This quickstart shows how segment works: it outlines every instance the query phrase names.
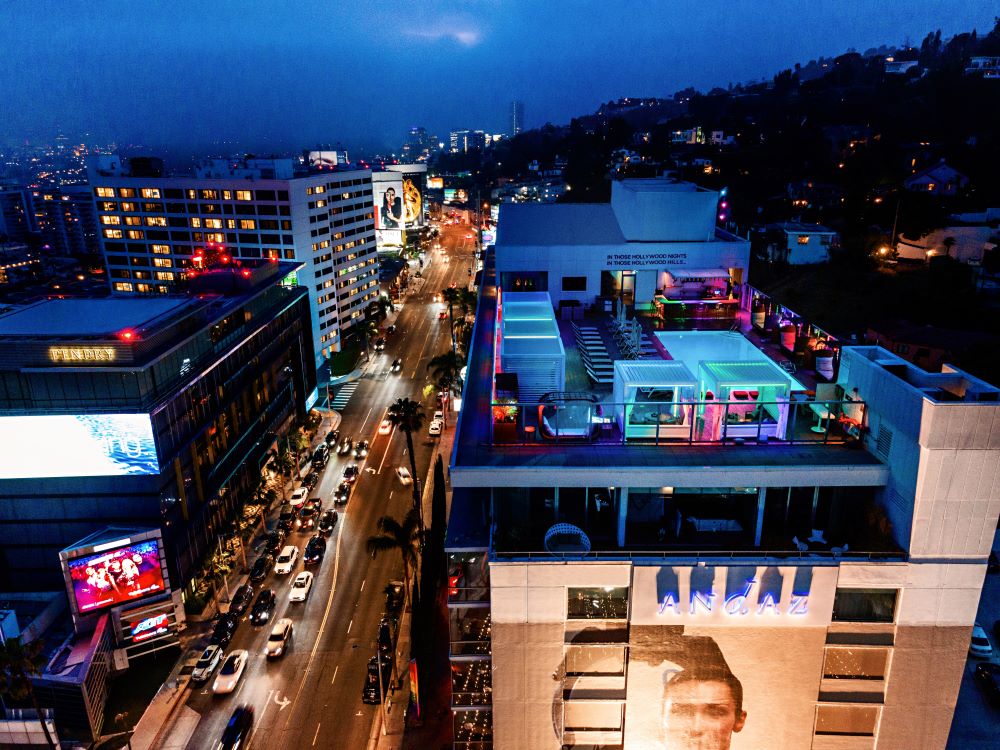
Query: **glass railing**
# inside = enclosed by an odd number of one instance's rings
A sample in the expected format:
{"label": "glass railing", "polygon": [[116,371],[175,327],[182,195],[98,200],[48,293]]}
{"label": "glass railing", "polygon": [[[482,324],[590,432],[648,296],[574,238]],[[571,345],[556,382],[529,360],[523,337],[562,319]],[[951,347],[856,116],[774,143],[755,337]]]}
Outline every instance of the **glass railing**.
{"label": "glass railing", "polygon": [[613,402],[569,401],[546,404],[518,402],[494,402],[491,415],[491,444],[496,445],[625,444],[670,446],[681,445],[856,444],[860,447],[865,428],[865,403],[860,401],[806,398],[793,395],[791,400],[758,401],[751,398],[722,401],[647,401]]}

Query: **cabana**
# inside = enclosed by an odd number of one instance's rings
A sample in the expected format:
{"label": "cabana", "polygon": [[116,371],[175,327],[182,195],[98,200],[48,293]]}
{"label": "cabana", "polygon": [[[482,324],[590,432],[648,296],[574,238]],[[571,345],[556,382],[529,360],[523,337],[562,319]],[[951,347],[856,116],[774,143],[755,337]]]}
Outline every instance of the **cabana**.
{"label": "cabana", "polygon": [[738,361],[702,361],[699,365],[699,377],[702,401],[700,426],[697,439],[716,440],[720,438],[757,438],[758,435],[783,439],[786,433],[791,385],[790,378],[770,362]]}
{"label": "cabana", "polygon": [[544,393],[563,390],[565,386],[565,352],[559,333],[550,299],[548,293],[503,293],[500,311],[501,338],[499,355],[502,371],[517,373],[521,402],[534,402]]}
{"label": "cabana", "polygon": [[628,361],[620,360],[615,362],[613,397],[619,427],[627,439],[664,439],[675,438],[689,439],[698,381],[683,362],[666,360],[646,361]]}

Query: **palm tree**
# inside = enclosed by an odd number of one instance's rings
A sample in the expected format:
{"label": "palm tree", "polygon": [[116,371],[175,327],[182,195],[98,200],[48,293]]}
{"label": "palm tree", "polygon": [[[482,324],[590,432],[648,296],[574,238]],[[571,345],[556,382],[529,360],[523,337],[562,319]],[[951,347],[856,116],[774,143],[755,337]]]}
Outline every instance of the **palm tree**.
{"label": "palm tree", "polygon": [[389,407],[387,416],[390,422],[404,432],[406,439],[412,479],[413,509],[418,513],[420,532],[424,530],[422,511],[422,505],[417,477],[417,471],[413,446],[412,434],[422,428],[425,417],[420,404],[407,398],[401,398]]}
{"label": "palm tree", "polygon": [[49,730],[31,683],[31,677],[41,675],[43,666],[47,661],[42,652],[44,645],[41,639],[36,639],[26,644],[22,644],[19,637],[5,639],[0,646],[0,695],[16,701],[30,700],[40,722],[49,748],[56,748],[55,743],[50,735]]}
{"label": "palm tree", "polygon": [[[366,548],[369,554],[375,557],[381,552],[398,550],[403,564],[404,576],[404,610],[408,595],[411,571],[417,570],[419,549],[422,539],[422,521],[416,510],[411,508],[401,522],[390,516],[383,516],[378,519],[376,526],[378,534],[369,536],[366,543]],[[414,599],[419,600],[419,584],[414,576]]]}
{"label": "palm tree", "polygon": [[454,320],[453,309],[455,304],[461,300],[461,292],[456,288],[450,287],[442,290],[442,298],[448,305],[449,318],[452,347],[452,352],[456,351],[456,339],[454,331]]}
{"label": "palm tree", "polygon": [[462,369],[465,365],[464,360],[455,352],[446,352],[431,359],[428,364],[427,368],[435,378],[438,386],[443,389],[450,389],[457,379]]}

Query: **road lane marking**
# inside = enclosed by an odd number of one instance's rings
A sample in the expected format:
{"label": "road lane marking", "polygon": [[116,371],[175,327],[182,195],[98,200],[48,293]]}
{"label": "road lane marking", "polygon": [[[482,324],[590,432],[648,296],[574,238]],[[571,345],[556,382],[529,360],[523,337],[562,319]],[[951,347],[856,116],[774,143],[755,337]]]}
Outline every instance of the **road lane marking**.
{"label": "road lane marking", "polygon": [[363,592],[365,587],[366,579],[362,582],[360,591]]}
{"label": "road lane marking", "polygon": [[286,698],[279,701],[279,693],[274,694],[274,703],[280,706],[279,711],[283,710],[293,702]]}
{"label": "road lane marking", "polygon": [[316,744],[320,729],[322,723],[318,723],[316,729],[313,740],[312,741],[312,746],[315,746]]}
{"label": "road lane marking", "polygon": [[330,684],[333,685],[337,677],[337,675],[339,671],[339,665],[335,666],[335,671],[332,679]]}
{"label": "road lane marking", "polygon": [[350,620],[349,625],[346,632],[349,634],[351,630],[353,623],[353,619]]}
{"label": "road lane marking", "polygon": [[374,408],[375,407],[370,407],[370,408],[363,422],[359,431],[363,434],[364,428],[368,421]]}

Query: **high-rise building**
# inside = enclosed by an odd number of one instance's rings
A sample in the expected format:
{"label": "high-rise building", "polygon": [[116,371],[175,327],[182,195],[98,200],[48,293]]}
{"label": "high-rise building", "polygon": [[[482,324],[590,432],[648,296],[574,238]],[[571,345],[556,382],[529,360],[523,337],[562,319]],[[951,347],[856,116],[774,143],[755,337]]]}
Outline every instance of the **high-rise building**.
{"label": "high-rise building", "polygon": [[[674,226],[701,203],[699,193],[632,185],[605,224],[599,205],[566,214],[563,206],[529,206],[531,214],[500,214],[495,255],[487,254],[469,362],[465,383],[450,472],[453,495],[448,529],[450,634],[455,748],[551,750],[574,746],[626,748],[704,746],[742,748],[866,747],[880,750],[945,748],[1000,507],[1000,488],[994,480],[1000,450],[990,436],[1000,424],[1000,390],[954,367],[930,374],[877,346],[841,346],[818,328],[779,318],[785,351],[752,330],[718,325],[711,308],[733,304],[732,294],[712,281],[732,272],[692,242],[628,244]],[[658,311],[667,328],[682,307],[689,312],[679,330],[654,330],[630,319],[634,310]],[[576,313],[596,303],[612,312],[587,319]],[[711,210],[705,209],[705,231],[717,234]]]}
{"label": "high-rise building", "polygon": [[517,100],[513,100],[510,104],[510,135],[513,136],[522,132],[524,125],[524,106],[523,101]]}
{"label": "high-rise building", "polygon": [[201,165],[194,176],[139,177],[128,174],[117,157],[103,157],[91,164],[90,175],[104,255],[113,291],[120,294],[166,294],[213,256],[225,256],[236,260],[264,258],[300,261],[295,280],[309,289],[316,364],[343,346],[346,338],[360,329],[368,306],[378,297],[378,271],[370,170],[330,170],[296,173],[291,159],[250,159],[237,162],[214,160]]}
{"label": "high-rise building", "polygon": [[64,256],[78,256],[100,253],[100,245],[97,235],[97,226],[92,193],[88,185],[66,185],[31,189],[28,192],[33,221],[38,233],[39,241],[49,254]]}
{"label": "high-rise building", "polygon": [[450,132],[450,153],[468,153],[472,151],[481,151],[485,149],[487,141],[487,137],[485,132],[481,130],[459,130]]}
{"label": "high-rise building", "polygon": [[32,217],[30,209],[30,203],[26,190],[22,187],[10,185],[0,185],[0,235],[6,236],[8,242],[17,243],[26,243],[31,236],[33,230]]}

